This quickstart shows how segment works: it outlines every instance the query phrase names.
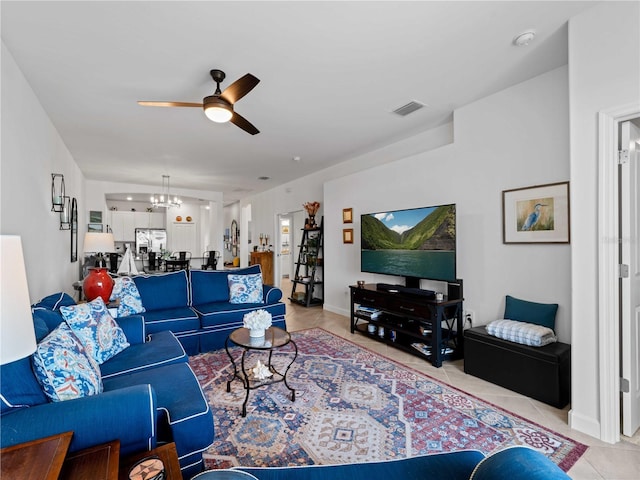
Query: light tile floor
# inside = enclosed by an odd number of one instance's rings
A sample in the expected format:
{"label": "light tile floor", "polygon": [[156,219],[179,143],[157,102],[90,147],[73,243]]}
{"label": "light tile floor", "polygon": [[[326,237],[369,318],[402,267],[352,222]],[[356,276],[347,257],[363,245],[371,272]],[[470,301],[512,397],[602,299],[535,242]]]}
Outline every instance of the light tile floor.
{"label": "light tile floor", "polygon": [[[422,372],[443,382],[449,384],[516,414],[589,446],[589,448],[568,473],[575,480],[640,480],[640,431],[632,438],[627,438],[614,445],[606,443],[571,429],[567,422],[569,407],[558,409],[464,373],[462,360],[447,362],[440,368],[435,368],[423,360],[360,334],[350,334],[349,318],[323,310],[321,307],[306,308],[287,301],[287,329],[293,331],[316,327],[320,327]],[[288,296],[290,289],[283,285],[284,297]]]}

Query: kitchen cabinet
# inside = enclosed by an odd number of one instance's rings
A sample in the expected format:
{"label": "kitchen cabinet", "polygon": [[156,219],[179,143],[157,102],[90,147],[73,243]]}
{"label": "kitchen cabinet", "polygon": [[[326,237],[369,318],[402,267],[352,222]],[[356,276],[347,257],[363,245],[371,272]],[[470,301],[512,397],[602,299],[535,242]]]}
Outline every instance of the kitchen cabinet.
{"label": "kitchen cabinet", "polygon": [[138,212],[116,211],[110,211],[110,221],[109,225],[113,233],[115,242],[135,242],[135,228],[159,228],[161,229],[165,227],[165,216],[164,212]]}

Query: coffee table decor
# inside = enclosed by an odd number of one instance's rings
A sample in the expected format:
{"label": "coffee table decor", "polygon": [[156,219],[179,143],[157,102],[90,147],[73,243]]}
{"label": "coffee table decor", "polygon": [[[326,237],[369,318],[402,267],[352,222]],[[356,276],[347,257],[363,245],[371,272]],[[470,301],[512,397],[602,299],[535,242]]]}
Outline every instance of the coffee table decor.
{"label": "coffee table decor", "polygon": [[252,369],[253,377],[258,380],[263,380],[273,376],[273,373],[269,370],[268,366],[263,364],[260,360],[258,360],[256,366]]}
{"label": "coffee table decor", "polygon": [[251,312],[244,315],[243,320],[244,327],[250,330],[249,336],[253,338],[260,338],[265,336],[265,330],[272,326],[272,317],[270,313],[263,309],[259,309]]}

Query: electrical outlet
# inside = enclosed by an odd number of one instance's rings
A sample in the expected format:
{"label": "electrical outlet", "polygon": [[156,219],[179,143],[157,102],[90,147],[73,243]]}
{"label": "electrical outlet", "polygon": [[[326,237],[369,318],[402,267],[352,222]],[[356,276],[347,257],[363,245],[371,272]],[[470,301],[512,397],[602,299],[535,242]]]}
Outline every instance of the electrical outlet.
{"label": "electrical outlet", "polygon": [[465,329],[466,328],[468,323],[468,327],[471,328],[475,323],[475,312],[471,310],[466,310],[466,308],[463,312],[463,317]]}

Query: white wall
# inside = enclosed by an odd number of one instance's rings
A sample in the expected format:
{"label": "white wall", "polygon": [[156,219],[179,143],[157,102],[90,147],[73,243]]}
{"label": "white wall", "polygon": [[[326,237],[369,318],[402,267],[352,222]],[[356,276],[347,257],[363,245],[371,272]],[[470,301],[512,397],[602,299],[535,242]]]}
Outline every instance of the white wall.
{"label": "white wall", "polygon": [[637,2],[604,2],[571,19],[569,26],[569,71],[571,134],[572,242],[573,260],[572,264],[573,308],[572,345],[572,407],[569,418],[572,427],[596,437],[600,437],[599,373],[600,361],[598,354],[598,144],[598,112],[640,101],[640,40],[638,26],[640,6]]}
{"label": "white wall", "polygon": [[[534,301],[558,303],[557,332],[562,341],[570,342],[571,295],[570,282],[570,246],[545,244],[529,245],[506,245],[502,243],[502,190],[569,180],[567,68],[563,67],[456,110],[454,117],[454,144],[329,181],[325,185],[325,308],[346,315],[349,309],[348,287],[360,278],[370,282],[400,283],[402,279],[386,276],[360,273],[360,214],[373,212],[451,203],[457,203],[458,277],[464,280],[465,308],[476,312],[476,325],[484,324],[503,315],[505,294]],[[354,227],[354,244],[342,244],[342,228]],[[342,224],[342,208],[353,208],[354,224]]]}
{"label": "white wall", "polygon": [[[70,230],[59,231],[59,214],[51,212],[51,172],[64,174],[67,195],[78,200],[79,225],[86,225],[84,178],[65,145],[4,43],[2,43],[1,50],[2,83],[1,88],[2,106],[0,187],[0,233],[21,235],[31,300],[34,302],[51,293],[63,290],[73,295],[72,283],[79,278],[79,262],[70,262]],[[78,231],[78,254],[81,259],[83,231]]]}
{"label": "white wall", "polygon": [[[242,199],[240,203],[244,206],[251,203],[252,209],[252,244],[256,245],[256,235],[260,233],[268,234],[275,241],[275,234],[278,227],[277,220],[277,215],[302,211],[304,203],[310,201],[318,201],[322,204],[315,218],[319,219],[324,213],[323,186],[326,181],[354,173],[373,166],[385,164],[418,153],[451,143],[453,139],[452,124],[447,124],[437,128],[427,131],[377,150],[372,151],[344,161],[339,164],[314,173],[264,192]],[[292,163],[292,169],[296,169],[296,164]]]}

